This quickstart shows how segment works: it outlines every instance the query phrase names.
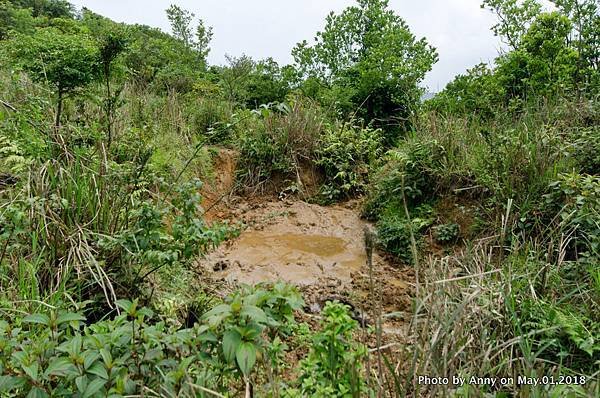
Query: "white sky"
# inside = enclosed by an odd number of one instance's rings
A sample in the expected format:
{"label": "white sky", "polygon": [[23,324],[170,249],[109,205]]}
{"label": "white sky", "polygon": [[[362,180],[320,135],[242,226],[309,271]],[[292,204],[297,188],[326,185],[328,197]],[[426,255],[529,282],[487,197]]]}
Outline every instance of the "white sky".
{"label": "white sky", "polygon": [[[170,4],[174,3],[193,12],[215,30],[208,62],[215,64],[225,63],[225,54],[237,56],[243,54],[259,59],[271,56],[282,65],[292,62],[291,50],[297,42],[312,39],[317,31],[323,28],[326,15],[331,11],[339,11],[356,2],[351,0],[144,0],[70,0],[77,7],[85,6],[95,12],[120,22],[137,23],[158,27],[166,31],[170,30],[165,11]],[[480,8],[481,0],[390,0],[390,7],[405,19],[417,37],[425,37],[438,51],[440,60],[426,78],[425,85],[432,91],[438,91],[456,75],[480,62],[490,62],[497,54],[500,47],[499,40],[491,33],[490,28],[494,23],[494,17],[487,11]]]}

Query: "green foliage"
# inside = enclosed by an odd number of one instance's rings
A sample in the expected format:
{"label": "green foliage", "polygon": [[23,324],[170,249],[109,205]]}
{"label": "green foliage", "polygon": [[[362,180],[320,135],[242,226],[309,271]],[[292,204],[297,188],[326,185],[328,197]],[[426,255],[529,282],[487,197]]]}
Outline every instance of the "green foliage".
{"label": "green foliage", "polygon": [[493,71],[485,64],[480,64],[468,70],[466,74],[456,76],[453,81],[447,84],[443,91],[438,94],[426,103],[428,108],[447,114],[458,114],[478,116],[485,118],[489,118],[494,116],[497,110],[499,99],[504,96],[504,90]]}
{"label": "green foliage", "polygon": [[593,175],[600,175],[600,128],[592,128],[591,129],[587,128],[578,131],[574,144],[573,156],[580,167],[582,172]]}
{"label": "green foliage", "polygon": [[203,21],[199,20],[195,33],[195,38],[191,24],[195,16],[194,14],[176,5],[172,4],[166,11],[174,36],[183,42],[187,48],[191,48],[198,52],[199,55],[202,62],[206,62],[206,58],[210,50],[209,45],[213,35],[212,31],[212,27],[205,26]]}
{"label": "green foliage", "polygon": [[20,148],[18,143],[14,142],[4,135],[0,135],[0,166],[2,170],[8,171],[16,174],[20,174],[27,169],[31,162],[31,160],[26,158],[23,153],[23,150]]}
{"label": "green foliage", "polygon": [[436,140],[422,139],[410,139],[401,143],[399,147],[389,152],[385,158],[386,162],[374,177],[368,198],[364,210],[364,216],[375,221],[389,209],[401,209],[403,202],[403,194],[411,205],[425,202],[431,199],[436,187],[432,182],[436,180],[439,172],[443,167],[446,151]]}
{"label": "green foliage", "polygon": [[312,101],[299,98],[295,98],[289,103],[274,104],[270,106],[263,106],[258,110],[251,112],[252,117],[247,120],[247,124],[240,124],[239,145],[241,158],[245,160],[245,167],[241,169],[239,177],[242,183],[248,187],[262,187],[271,177],[280,176],[287,178],[294,178],[304,165],[310,166],[315,157],[319,138],[324,128],[324,118],[318,105]]}
{"label": "green foliage", "polygon": [[0,41],[8,38],[11,31],[22,33],[32,33],[35,24],[35,20],[31,14],[31,10],[15,7],[9,0],[2,0],[0,3]]}
{"label": "green foliage", "polygon": [[546,210],[549,214],[556,215],[556,221],[558,225],[558,233],[568,233],[572,234],[574,249],[576,253],[597,258],[600,254],[600,226],[598,222],[600,215],[600,177],[572,173],[559,175],[557,180],[550,184],[550,192],[544,196]]}
{"label": "green foliage", "polygon": [[598,68],[600,60],[598,56],[600,52],[599,36],[600,28],[600,6],[596,0],[554,0],[553,3],[558,7],[562,14],[568,17],[572,22],[574,26],[574,31],[572,35],[574,41],[573,46],[577,51],[580,57],[581,62],[578,67],[578,78],[580,82],[585,84],[585,89],[598,89]]}
{"label": "green foliage", "polygon": [[582,362],[577,366],[586,366],[584,362],[589,362],[588,366],[592,365],[595,361],[600,360],[600,343],[598,339],[600,335],[600,322],[595,321],[579,311],[568,306],[539,302],[527,302],[524,307],[526,320],[525,327],[533,329],[546,330],[540,338],[540,345],[544,345],[557,356],[576,355],[578,360]]}
{"label": "green foliage", "polygon": [[249,377],[266,342],[260,332],[268,330],[275,334],[294,322],[293,311],[302,306],[302,300],[293,288],[281,284],[269,289],[255,289],[229,297],[226,304],[217,306],[203,316],[204,321],[190,328],[178,330],[161,322],[153,322],[154,313],[146,308],[140,308],[138,301],[120,300],[116,303],[122,313],[111,320],[88,324],[82,313],[52,310],[46,313],[36,313],[0,323],[0,393],[42,396],[71,396],[74,392],[88,397],[135,394],[149,388],[163,395],[184,396],[202,396],[202,388],[225,390],[225,385],[219,386],[216,374],[230,381],[235,375],[227,365],[234,362],[245,377]]}
{"label": "green foliage", "polygon": [[218,79],[218,83],[225,98],[231,102],[236,103],[251,109],[255,109],[262,105],[268,105],[272,103],[284,102],[290,86],[290,67],[280,67],[272,58],[256,61],[247,56],[243,55],[239,57],[226,56],[228,62],[228,66],[212,68]]}
{"label": "green foliage", "polygon": [[358,397],[368,393],[368,389],[360,375],[362,367],[362,361],[366,355],[366,350],[364,346],[355,342],[353,338],[353,333],[359,324],[349,316],[347,307],[337,302],[328,302],[323,311],[323,319],[320,326],[322,330],[313,336],[311,349],[309,355],[300,365],[301,373],[298,381],[300,385],[299,391],[289,391],[288,396],[339,397]]}
{"label": "green foliage", "polygon": [[409,125],[409,118],[413,116],[421,95],[421,90],[418,85],[437,60],[437,52],[423,39],[417,40],[410,31],[405,21],[388,8],[388,2],[384,0],[359,0],[357,6],[349,7],[339,14],[331,13],[327,18],[324,30],[317,33],[315,44],[311,46],[307,41],[299,43],[293,51],[296,66],[303,77],[313,78],[330,88],[335,99],[334,105],[349,104],[339,109],[346,115],[354,113],[368,122],[374,121],[377,127],[383,127],[387,134],[385,140],[388,145],[394,143],[400,130],[406,130]]}
{"label": "green foliage", "polygon": [[42,16],[50,18],[72,18],[74,15],[74,8],[72,4],[65,0],[8,0],[17,7],[31,10],[34,17]]}
{"label": "green foliage", "polygon": [[245,289],[227,299],[225,303],[217,306],[203,315],[202,319],[206,322],[206,326],[200,328],[209,340],[215,343],[224,363],[235,366],[245,378],[249,377],[259,357],[264,355],[269,343],[265,338],[265,332],[270,339],[274,339],[277,335],[286,331],[294,321],[293,312],[303,307],[303,300],[295,288],[279,283],[270,290],[259,287]]}
{"label": "green foliage", "polygon": [[428,205],[422,205],[413,210],[409,221],[402,210],[390,209],[382,215],[376,226],[377,228],[378,242],[381,248],[405,262],[410,264],[414,261],[411,249],[411,234],[418,236],[428,227],[433,223],[432,208]]}
{"label": "green foliage", "polygon": [[[537,101],[541,97],[568,96],[570,92],[580,91],[593,95],[597,94],[597,87],[595,83],[597,72],[590,65],[589,56],[581,53],[589,46],[581,36],[579,41],[573,41],[574,32],[584,28],[573,28],[583,23],[589,31],[591,21],[575,23],[576,18],[570,19],[572,8],[546,13],[540,12],[541,6],[535,1],[518,2],[514,0],[490,0],[483,3],[498,14],[501,22],[493,29],[510,43],[512,49],[497,58],[493,70],[481,64],[468,71],[466,75],[459,75],[442,92],[429,102],[431,108],[442,112],[481,116],[491,118],[499,107],[508,106],[514,108],[522,108],[524,103]],[[582,18],[594,18],[589,16],[588,4],[580,9]]]}
{"label": "green foliage", "polygon": [[83,35],[66,34],[54,29],[40,29],[33,36],[23,35],[18,36],[11,45],[11,53],[16,63],[28,72],[32,78],[39,82],[49,82],[57,91],[59,95],[71,92],[90,83],[97,77],[99,56],[98,51],[92,40]]}
{"label": "green foliage", "polygon": [[[380,247],[407,263],[412,262],[412,236],[422,245],[421,235],[438,219],[453,223],[434,226],[429,231],[441,245],[456,243],[463,225],[477,222],[477,239],[439,259],[435,250],[420,262],[415,321],[410,325],[413,340],[410,368],[385,359],[389,374],[376,373],[382,386],[392,380],[399,395],[561,394],[558,388],[534,387],[449,391],[443,386],[425,388],[414,383],[413,374],[473,374],[483,376],[595,373],[600,355],[597,306],[600,301],[598,140],[598,6],[595,0],[555,0],[553,12],[542,13],[536,0],[484,0],[500,19],[493,31],[512,47],[490,66],[479,65],[458,77],[420,113],[421,80],[438,57],[424,39],[418,40],[384,0],[362,0],[338,14],[332,13],[313,44],[301,43],[294,50],[295,66],[279,66],[272,59],[230,58],[228,66],[206,66],[212,30],[187,11],[172,5],[167,12],[173,36],[149,27],[119,24],[85,10],[75,18],[69,4],[59,0],[0,0],[0,246],[0,310],[7,320],[0,321],[0,396],[111,396],[132,395],[183,396],[238,395],[245,385],[271,396],[372,396],[365,379],[366,348],[354,341],[357,324],[341,304],[327,304],[317,333],[293,318],[303,304],[300,294],[289,285],[245,287],[224,299],[201,287],[194,259],[239,233],[233,226],[204,222],[199,180],[212,174],[209,143],[239,150],[238,181],[251,191],[268,190],[316,193],[329,202],[367,194],[365,215],[377,224]],[[295,354],[310,351],[297,370],[292,369],[290,346]],[[590,383],[561,393],[592,391],[597,385]],[[441,215],[433,215],[432,205],[438,203]],[[50,108],[58,95],[58,113]],[[415,132],[398,138],[404,129]],[[85,305],[64,304],[88,300]]]}
{"label": "green foliage", "polygon": [[198,180],[176,187],[175,195],[170,204],[161,206],[150,201],[136,202],[128,217],[131,226],[101,240],[98,245],[105,251],[104,255],[119,259],[120,265],[115,279],[132,291],[140,290],[140,285],[148,276],[162,268],[178,263],[187,264],[200,254],[215,248],[222,242],[236,234],[236,230],[225,224],[206,225],[201,217],[200,194],[201,184]]}
{"label": "green foliage", "polygon": [[334,126],[326,130],[320,137],[315,162],[323,171],[325,181],[321,189],[321,195],[327,200],[332,201],[353,196],[364,193],[369,180],[369,176],[372,168],[380,158],[382,152],[381,137],[381,131],[345,124],[338,127]]}
{"label": "green foliage", "polygon": [[446,243],[450,243],[455,242],[458,238],[460,233],[460,229],[458,224],[454,223],[445,224],[436,226],[432,228],[433,233],[435,238],[438,242],[446,244]]}
{"label": "green foliage", "polygon": [[542,7],[537,0],[527,0],[523,1],[513,0],[483,0],[481,7],[488,9],[497,15],[499,22],[491,28],[496,36],[500,36],[512,49],[517,49],[520,45],[523,36],[535,17],[540,14]]}
{"label": "green foliage", "polygon": [[128,50],[124,55],[124,62],[129,71],[134,76],[133,80],[140,89],[150,88],[161,93],[173,91],[185,93],[190,92],[205,70],[205,65],[201,54],[186,45],[183,41],[164,33],[158,29],[136,25],[127,27],[130,45]]}
{"label": "green foliage", "polygon": [[520,48],[497,60],[499,79],[509,96],[522,98],[528,94],[551,94],[567,90],[573,86],[577,69],[578,55],[576,51],[569,46],[569,36],[572,26],[568,18],[556,12],[539,14],[523,38]]}

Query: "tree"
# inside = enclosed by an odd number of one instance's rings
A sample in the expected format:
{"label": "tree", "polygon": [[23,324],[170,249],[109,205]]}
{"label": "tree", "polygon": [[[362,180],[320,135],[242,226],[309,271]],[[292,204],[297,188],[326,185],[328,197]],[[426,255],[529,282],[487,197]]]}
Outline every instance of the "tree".
{"label": "tree", "polygon": [[388,8],[388,0],[357,0],[358,5],[347,8],[340,14],[331,13],[326,20],[326,26],[322,32],[318,32],[314,44],[310,46],[306,40],[298,44],[293,51],[296,66],[304,79],[316,80],[332,90],[334,96],[340,99],[340,105],[346,96],[350,99],[349,108],[341,109],[345,113],[353,112],[387,130],[387,144],[393,143],[399,131],[409,128],[409,119],[420,101],[422,90],[418,87],[425,75],[437,60],[437,52],[423,39],[417,40],[408,27],[405,21]]}
{"label": "tree", "polygon": [[572,27],[570,20],[565,16],[557,12],[543,13],[538,16],[521,39],[521,45],[519,49],[505,55],[497,60],[498,66],[497,70],[499,78],[509,94],[514,97],[524,97],[528,95],[552,95],[572,89],[574,85],[578,59],[578,52],[569,46],[569,37]]}
{"label": "tree", "polygon": [[504,99],[504,91],[492,69],[486,64],[481,63],[471,69],[467,70],[466,74],[456,76],[453,81],[447,84],[443,91],[427,102],[427,106],[431,109],[449,114],[456,114],[486,118],[493,117]]}
{"label": "tree", "polygon": [[73,5],[66,0],[10,0],[14,5],[20,8],[31,9],[33,17],[45,16],[49,18],[73,18],[74,14],[74,10]]}
{"label": "tree", "polygon": [[188,11],[183,9],[178,6],[173,4],[166,11],[168,20],[170,21],[172,31],[174,36],[184,42],[186,46],[190,47],[193,39],[192,29],[190,25],[194,17],[194,14]]}
{"label": "tree", "polygon": [[493,12],[498,17],[499,22],[492,27],[492,31],[514,50],[518,48],[520,44],[520,40],[536,17],[541,12],[542,7],[537,0],[484,0],[480,7],[486,8]]}
{"label": "tree", "polygon": [[195,35],[191,25],[195,15],[187,10],[183,9],[176,5],[171,5],[166,11],[168,20],[171,24],[172,31],[175,37],[183,41],[186,47],[196,50],[204,61],[210,50],[209,45],[213,35],[211,27],[205,25],[203,20],[200,19],[196,28]]}
{"label": "tree", "polygon": [[227,99],[231,102],[245,103],[248,97],[248,84],[251,74],[255,67],[255,63],[251,57],[244,55],[237,57],[226,55],[226,59],[229,65],[220,69],[219,74],[220,80],[220,84]]}
{"label": "tree", "polygon": [[16,8],[7,0],[0,0],[0,40],[4,40],[7,39],[11,30],[21,33],[32,33],[34,26],[34,19],[31,14],[31,11],[27,9]]}
{"label": "tree", "polygon": [[125,51],[127,45],[123,34],[116,30],[110,30],[101,35],[99,39],[100,61],[101,68],[106,90],[105,106],[106,124],[108,138],[107,147],[110,148],[112,142],[113,134],[112,129],[114,113],[119,94],[113,95],[111,88],[112,73],[113,69],[113,64],[119,55]]}
{"label": "tree", "polygon": [[557,8],[573,22],[574,28],[574,37],[575,45],[580,57],[580,62],[578,66],[578,80],[584,80],[589,84],[594,78],[599,79],[600,67],[600,3],[596,0],[552,0]]}
{"label": "tree", "polygon": [[63,33],[53,28],[39,29],[33,36],[20,35],[14,39],[11,45],[11,51],[13,58],[20,67],[27,71],[32,79],[40,83],[49,83],[56,91],[56,105],[55,128],[60,128],[63,101],[65,97],[79,88],[86,86],[98,77],[99,65],[99,58],[98,49],[94,42],[89,37],[80,34],[76,35]]}

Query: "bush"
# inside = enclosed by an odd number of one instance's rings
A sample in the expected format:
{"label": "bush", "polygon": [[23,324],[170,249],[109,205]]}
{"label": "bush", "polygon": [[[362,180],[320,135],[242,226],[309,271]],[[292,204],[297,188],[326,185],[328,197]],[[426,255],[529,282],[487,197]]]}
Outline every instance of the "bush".
{"label": "bush", "polygon": [[401,143],[397,148],[390,151],[385,158],[386,162],[377,173],[373,179],[368,198],[363,211],[366,217],[375,221],[382,215],[386,213],[386,209],[402,209],[402,199],[404,194],[410,207],[411,206],[433,199],[433,195],[437,187],[435,183],[443,164],[446,151],[436,140],[420,139],[409,139]]}
{"label": "bush", "polygon": [[545,203],[543,212],[549,218],[555,221],[557,234],[566,234],[572,237],[570,249],[574,251],[571,255],[576,258],[581,255],[596,258],[600,255],[600,226],[598,222],[600,218],[600,177],[573,173],[559,175],[557,180],[551,183],[549,187],[550,192],[544,196]]}
{"label": "bush", "polygon": [[56,310],[0,322],[0,393],[21,396],[52,397],[71,396],[75,393],[88,397],[141,394],[148,390],[164,396],[202,396],[207,388],[225,391],[243,375],[249,377],[256,363],[257,355],[267,345],[266,336],[274,336],[294,322],[293,312],[304,304],[294,288],[277,284],[274,288],[259,288],[234,294],[226,300],[227,304],[217,306],[203,316],[201,323],[187,329],[178,329],[161,322],[153,323],[154,313],[148,309],[140,307],[137,301],[119,300],[117,304],[121,313],[112,320],[86,324],[86,319],[81,313]]}
{"label": "bush", "polygon": [[382,135],[380,130],[376,130],[344,124],[338,127],[334,126],[326,129],[319,139],[319,148],[316,152],[315,164],[323,171],[325,181],[321,189],[321,196],[330,201],[351,197],[355,195],[364,193],[367,185],[372,168],[379,160],[382,153]]}
{"label": "bush", "polygon": [[423,230],[432,224],[433,220],[432,214],[434,209],[427,205],[422,205],[412,211],[410,222],[404,214],[404,211],[399,209],[389,209],[380,219],[376,225],[378,237],[378,242],[382,249],[407,263],[411,263],[414,261],[411,248],[411,234],[414,234],[418,244],[419,242],[419,237]]}
{"label": "bush", "polygon": [[246,188],[262,189],[269,180],[277,176],[284,179],[299,180],[299,171],[306,167],[311,167],[317,147],[319,138],[323,130],[324,119],[319,106],[311,100],[295,98],[288,104],[284,103],[276,105],[262,106],[259,110],[253,111],[248,121],[236,128],[242,130],[239,135],[240,158],[245,160],[245,167],[239,171],[238,177]]}
{"label": "bush", "polygon": [[580,168],[581,172],[593,175],[600,175],[600,128],[587,128],[576,132],[578,136],[575,138],[573,156],[576,162]]}
{"label": "bush", "polygon": [[439,242],[444,244],[449,243],[455,242],[459,237],[460,229],[459,225],[455,223],[451,223],[449,224],[445,224],[436,226],[432,228],[435,239]]}
{"label": "bush", "polygon": [[338,397],[361,396],[368,393],[368,389],[361,377],[362,362],[366,357],[366,347],[353,341],[353,333],[359,324],[348,315],[348,307],[337,302],[328,302],[323,311],[323,319],[321,323],[321,331],[313,336],[311,350],[307,358],[301,362],[300,367],[301,374],[298,380],[300,386],[299,391],[290,391],[285,395],[290,396]]}

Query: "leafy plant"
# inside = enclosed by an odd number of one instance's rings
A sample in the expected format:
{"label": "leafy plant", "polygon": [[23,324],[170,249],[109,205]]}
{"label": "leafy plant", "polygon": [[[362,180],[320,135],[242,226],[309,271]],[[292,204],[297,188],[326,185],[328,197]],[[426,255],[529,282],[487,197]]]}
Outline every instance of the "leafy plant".
{"label": "leafy plant", "polygon": [[97,46],[90,38],[82,34],[63,33],[55,28],[38,29],[34,35],[21,35],[16,37],[11,45],[11,53],[16,63],[28,72],[33,79],[41,83],[49,82],[56,91],[56,107],[55,128],[60,125],[63,107],[63,101],[65,96],[72,93],[77,89],[85,86],[98,78],[99,66],[99,55]]}
{"label": "leafy plant", "polygon": [[[117,304],[122,313],[111,320],[87,324],[84,316],[79,312],[55,311],[36,313],[8,322],[0,320],[0,393],[37,396],[71,396],[75,392],[86,397],[133,394],[149,388],[161,394],[194,396],[209,388],[219,388],[214,372],[227,372],[220,364],[220,358],[224,358],[226,364],[235,364],[244,377],[249,377],[265,347],[262,332],[268,328],[275,331],[293,321],[292,312],[302,306],[302,301],[293,288],[279,284],[273,290],[259,289],[236,294],[226,300],[230,303],[217,306],[203,316],[203,322],[188,329],[176,329],[161,322],[152,323],[153,312],[140,306],[137,300],[119,300]],[[218,353],[213,350],[216,346],[220,347]]]}
{"label": "leafy plant", "polygon": [[455,241],[458,239],[460,231],[459,225],[455,223],[445,224],[436,226],[432,228],[434,236],[437,241],[441,243],[450,243]]}
{"label": "leafy plant", "polygon": [[399,136],[399,131],[406,131],[410,123],[410,119],[417,108],[421,93],[418,85],[437,60],[437,54],[424,38],[419,40],[411,33],[405,21],[388,7],[388,0],[358,0],[356,5],[347,8],[338,14],[332,12],[326,19],[326,25],[323,31],[316,34],[315,42],[312,46],[306,41],[299,43],[292,52],[296,66],[303,77],[315,79],[331,89],[334,94],[334,107],[349,102],[350,107],[340,110],[346,115],[355,114],[385,130],[384,141],[388,146],[393,145]]}
{"label": "leafy plant", "polygon": [[379,245],[387,252],[392,254],[404,261],[410,263],[414,260],[411,250],[411,233],[417,235],[433,223],[432,213],[433,211],[429,205],[423,205],[416,208],[412,213],[410,222],[401,210],[389,210],[379,221],[376,225]]}
{"label": "leafy plant", "polygon": [[368,389],[360,375],[362,370],[362,362],[366,355],[365,347],[353,341],[352,334],[359,324],[349,316],[347,307],[337,302],[328,302],[323,311],[323,319],[321,323],[321,331],[313,335],[311,350],[307,358],[301,362],[300,367],[301,374],[298,381],[300,385],[298,391],[292,390],[286,393],[290,396],[298,396],[341,397],[358,397],[368,393]]}
{"label": "leafy plant", "polygon": [[329,201],[350,197],[365,192],[371,170],[378,160],[382,152],[381,131],[344,124],[338,127],[333,126],[326,130],[319,140],[319,148],[316,152],[315,164],[323,170],[325,181],[321,189],[321,195]]}
{"label": "leafy plant", "polygon": [[209,338],[220,346],[220,353],[227,364],[236,366],[244,377],[248,379],[259,357],[263,356],[269,343],[264,339],[263,332],[270,330],[269,336],[274,339],[280,331],[286,330],[289,324],[294,322],[293,311],[297,310],[302,307],[303,301],[296,290],[283,284],[276,284],[271,291],[260,288],[244,290],[231,297],[223,304],[217,306],[202,316],[207,325],[201,329]]}

